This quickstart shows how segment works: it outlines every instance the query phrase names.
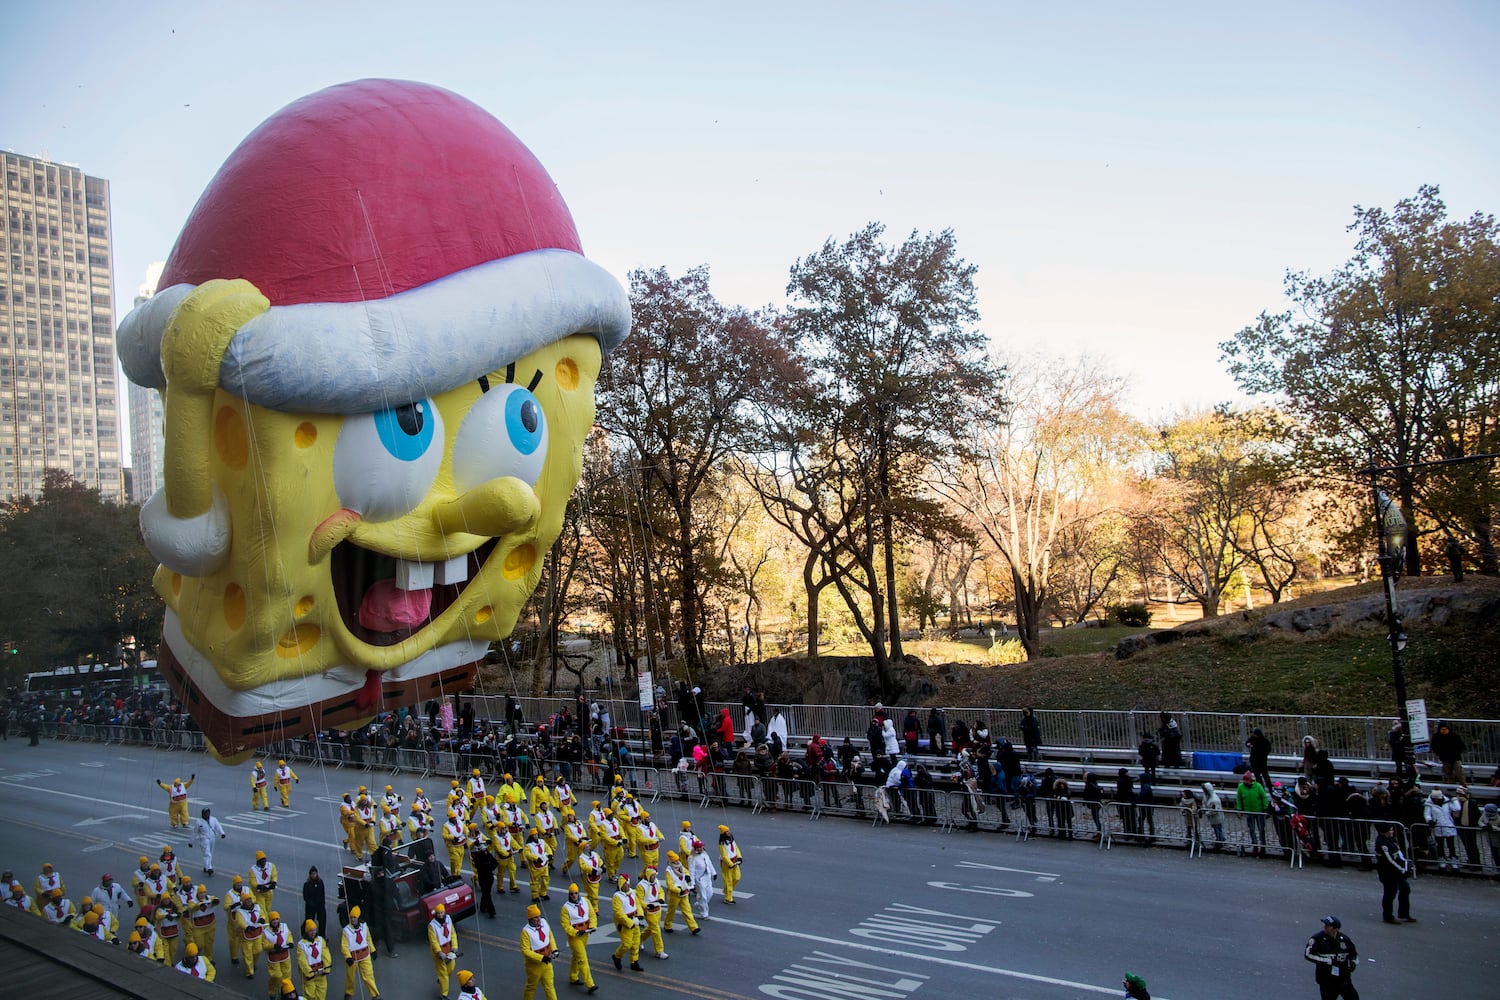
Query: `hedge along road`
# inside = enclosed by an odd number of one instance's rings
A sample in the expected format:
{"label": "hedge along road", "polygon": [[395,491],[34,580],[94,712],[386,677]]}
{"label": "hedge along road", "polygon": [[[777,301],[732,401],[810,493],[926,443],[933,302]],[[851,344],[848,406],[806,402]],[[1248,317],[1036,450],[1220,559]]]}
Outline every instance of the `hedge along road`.
{"label": "hedge along road", "polygon": [[[773,997],[782,1000],[897,1000],[966,994],[1043,1000],[1117,994],[1125,970],[1140,973],[1160,998],[1310,995],[1313,968],[1301,959],[1302,944],[1325,912],[1337,913],[1364,957],[1355,982],[1375,995],[1422,995],[1432,980],[1422,952],[1439,945],[1462,960],[1445,963],[1445,978],[1457,995],[1483,995],[1499,970],[1490,939],[1500,890],[1487,881],[1423,878],[1414,885],[1415,926],[1389,927],[1380,923],[1376,879],[1353,868],[1290,870],[1279,864],[1123,846],[1101,853],[1091,845],[898,825],[878,828],[834,817],[813,822],[797,812],[760,814],[664,801],[647,807],[669,837],[686,818],[708,842],[721,822],[731,826],[746,855],[743,897],[732,907],[717,896],[703,934],[666,936],[670,960],[657,962],[643,949],[644,973],[616,973],[609,960],[614,934],[604,925],[588,951],[600,989],[616,996]],[[209,801],[230,835],[218,845],[210,891],[222,897],[232,872],[245,873],[260,848],[281,868],[277,905],[292,922],[302,917],[297,892],[310,864],[330,878],[348,855],[338,850],[337,797],[363,783],[378,791],[388,782],[410,800],[411,776],[300,766],[290,811],[249,812],[248,766],[229,769],[198,756],[50,741],[36,748],[0,743],[0,777],[9,820],[0,830],[0,859],[28,887],[44,860],[58,865],[76,902],[106,870],[125,880],[140,854],[154,857],[169,843],[199,881],[199,853],[167,825],[164,795],[153,781],[196,770],[192,811]],[[499,919],[463,921],[464,960],[491,994],[507,995],[524,981],[517,943],[528,893],[498,898]],[[384,993],[425,996],[436,988],[425,945],[416,941],[376,964]],[[265,995],[264,970],[253,984],[228,965],[225,933],[219,931],[216,960],[224,984],[248,996]],[[554,922],[566,883],[555,877],[547,917]],[[638,877],[641,862],[626,860],[626,870]],[[580,789],[585,805],[597,794]]]}

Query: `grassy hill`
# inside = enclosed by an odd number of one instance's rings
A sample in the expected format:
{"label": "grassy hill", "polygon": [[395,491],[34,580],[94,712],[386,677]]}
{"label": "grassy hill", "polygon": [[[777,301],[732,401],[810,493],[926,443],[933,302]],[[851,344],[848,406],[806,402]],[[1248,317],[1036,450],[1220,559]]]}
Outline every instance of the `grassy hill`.
{"label": "grassy hill", "polygon": [[[1175,629],[1081,628],[1048,630],[1041,658],[1021,665],[984,665],[986,643],[908,642],[906,651],[928,665],[911,665],[912,680],[932,694],[919,700],[926,704],[1085,709],[1121,708],[1335,715],[1395,714],[1395,695],[1380,583],[1369,583],[1323,592],[1286,603],[1179,625]],[[1500,579],[1471,577],[1456,585],[1446,576],[1402,581],[1398,586],[1399,606],[1409,641],[1403,655],[1409,697],[1425,697],[1431,716],[1500,718]],[[1167,631],[1178,633],[1170,643],[1150,642],[1127,659],[1117,659],[1116,646],[1126,636]]]}

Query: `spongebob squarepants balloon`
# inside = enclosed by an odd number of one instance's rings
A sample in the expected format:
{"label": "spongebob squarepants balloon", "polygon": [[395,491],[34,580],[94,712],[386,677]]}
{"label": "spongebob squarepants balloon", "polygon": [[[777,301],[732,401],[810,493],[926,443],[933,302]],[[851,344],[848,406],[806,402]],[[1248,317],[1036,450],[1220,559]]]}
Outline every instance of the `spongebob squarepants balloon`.
{"label": "spongebob squarepants balloon", "polygon": [[124,319],[117,340],[130,380],[162,391],[166,406],[165,485],[141,511],[142,535],[161,565],[154,584],[167,605],[159,667],[222,758],[236,756],[276,739],[368,718],[381,709],[466,689],[491,642],[508,635],[533,588],[579,475],[601,356],[629,330],[629,302],[619,282],[583,256],[570,211],[542,166],[509,130],[482,109],[448,91],[408,81],[365,80],[332,87],[290,104],[263,123],[230,155],[195,206],[167,262],[160,291]]}

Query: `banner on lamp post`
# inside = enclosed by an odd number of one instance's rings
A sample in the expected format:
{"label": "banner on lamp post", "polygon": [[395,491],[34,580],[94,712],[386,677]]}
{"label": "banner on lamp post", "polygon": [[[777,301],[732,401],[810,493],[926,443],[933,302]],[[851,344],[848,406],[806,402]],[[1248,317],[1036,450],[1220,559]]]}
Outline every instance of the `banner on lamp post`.
{"label": "banner on lamp post", "polygon": [[639,693],[638,697],[640,708],[643,713],[649,713],[655,710],[654,699],[654,686],[652,680],[652,673],[648,670],[642,670],[638,674]]}
{"label": "banner on lamp post", "polygon": [[1410,738],[1414,752],[1421,753],[1430,751],[1428,720],[1425,699],[1407,699],[1406,708],[1410,723]]}

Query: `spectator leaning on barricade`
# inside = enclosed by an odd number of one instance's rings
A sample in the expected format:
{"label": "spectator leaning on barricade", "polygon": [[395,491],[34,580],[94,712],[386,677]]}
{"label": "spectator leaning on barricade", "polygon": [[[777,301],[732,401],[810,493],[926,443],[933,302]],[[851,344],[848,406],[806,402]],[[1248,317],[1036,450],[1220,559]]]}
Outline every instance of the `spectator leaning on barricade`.
{"label": "spectator leaning on barricade", "polygon": [[1451,727],[1447,721],[1440,721],[1431,742],[1432,753],[1438,758],[1442,765],[1442,781],[1457,784],[1466,781],[1461,759],[1466,749],[1466,743]]}

